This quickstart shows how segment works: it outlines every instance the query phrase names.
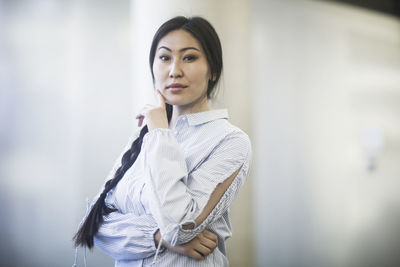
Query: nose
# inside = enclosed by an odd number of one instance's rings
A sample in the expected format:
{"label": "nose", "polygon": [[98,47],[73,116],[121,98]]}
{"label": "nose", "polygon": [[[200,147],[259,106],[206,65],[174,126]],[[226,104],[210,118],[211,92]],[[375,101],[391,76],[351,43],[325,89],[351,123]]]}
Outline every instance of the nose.
{"label": "nose", "polygon": [[174,61],[171,65],[170,71],[169,73],[169,77],[172,78],[179,78],[183,76],[183,73],[180,63],[176,61]]}

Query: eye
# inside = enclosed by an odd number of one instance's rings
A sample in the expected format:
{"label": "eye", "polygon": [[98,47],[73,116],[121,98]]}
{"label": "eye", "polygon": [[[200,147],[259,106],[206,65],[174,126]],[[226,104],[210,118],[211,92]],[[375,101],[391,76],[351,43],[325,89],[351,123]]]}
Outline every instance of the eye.
{"label": "eye", "polygon": [[195,55],[187,55],[182,59],[187,62],[191,62],[197,59],[198,57]]}
{"label": "eye", "polygon": [[167,61],[171,58],[169,56],[165,55],[160,55],[159,58],[161,61]]}

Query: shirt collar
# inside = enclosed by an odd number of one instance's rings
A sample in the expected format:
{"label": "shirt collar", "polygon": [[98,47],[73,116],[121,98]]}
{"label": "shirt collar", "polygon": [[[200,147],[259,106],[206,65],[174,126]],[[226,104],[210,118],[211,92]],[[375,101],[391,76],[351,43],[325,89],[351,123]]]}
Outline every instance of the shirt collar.
{"label": "shirt collar", "polygon": [[196,113],[188,114],[184,115],[187,119],[189,126],[193,126],[201,124],[215,120],[220,119],[228,119],[229,117],[227,109],[214,109],[216,110],[212,110]]}

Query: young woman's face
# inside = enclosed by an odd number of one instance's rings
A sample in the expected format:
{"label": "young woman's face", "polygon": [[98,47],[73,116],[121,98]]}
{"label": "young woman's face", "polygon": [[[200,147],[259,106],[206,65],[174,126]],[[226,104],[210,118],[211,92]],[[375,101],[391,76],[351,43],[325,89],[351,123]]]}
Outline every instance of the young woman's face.
{"label": "young woman's face", "polygon": [[167,103],[192,109],[201,104],[207,99],[207,88],[210,77],[210,72],[206,56],[199,42],[190,34],[184,30],[176,30],[169,33],[160,40],[157,47],[153,67],[154,78],[155,84],[155,88],[161,91],[165,98]]}

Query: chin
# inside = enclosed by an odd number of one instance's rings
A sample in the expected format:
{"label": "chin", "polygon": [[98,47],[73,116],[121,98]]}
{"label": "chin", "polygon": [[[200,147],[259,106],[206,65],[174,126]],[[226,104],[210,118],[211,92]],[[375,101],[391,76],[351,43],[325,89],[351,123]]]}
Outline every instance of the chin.
{"label": "chin", "polygon": [[168,104],[176,106],[185,105],[186,103],[180,99],[176,97],[170,97],[166,98],[166,103],[168,103]]}

